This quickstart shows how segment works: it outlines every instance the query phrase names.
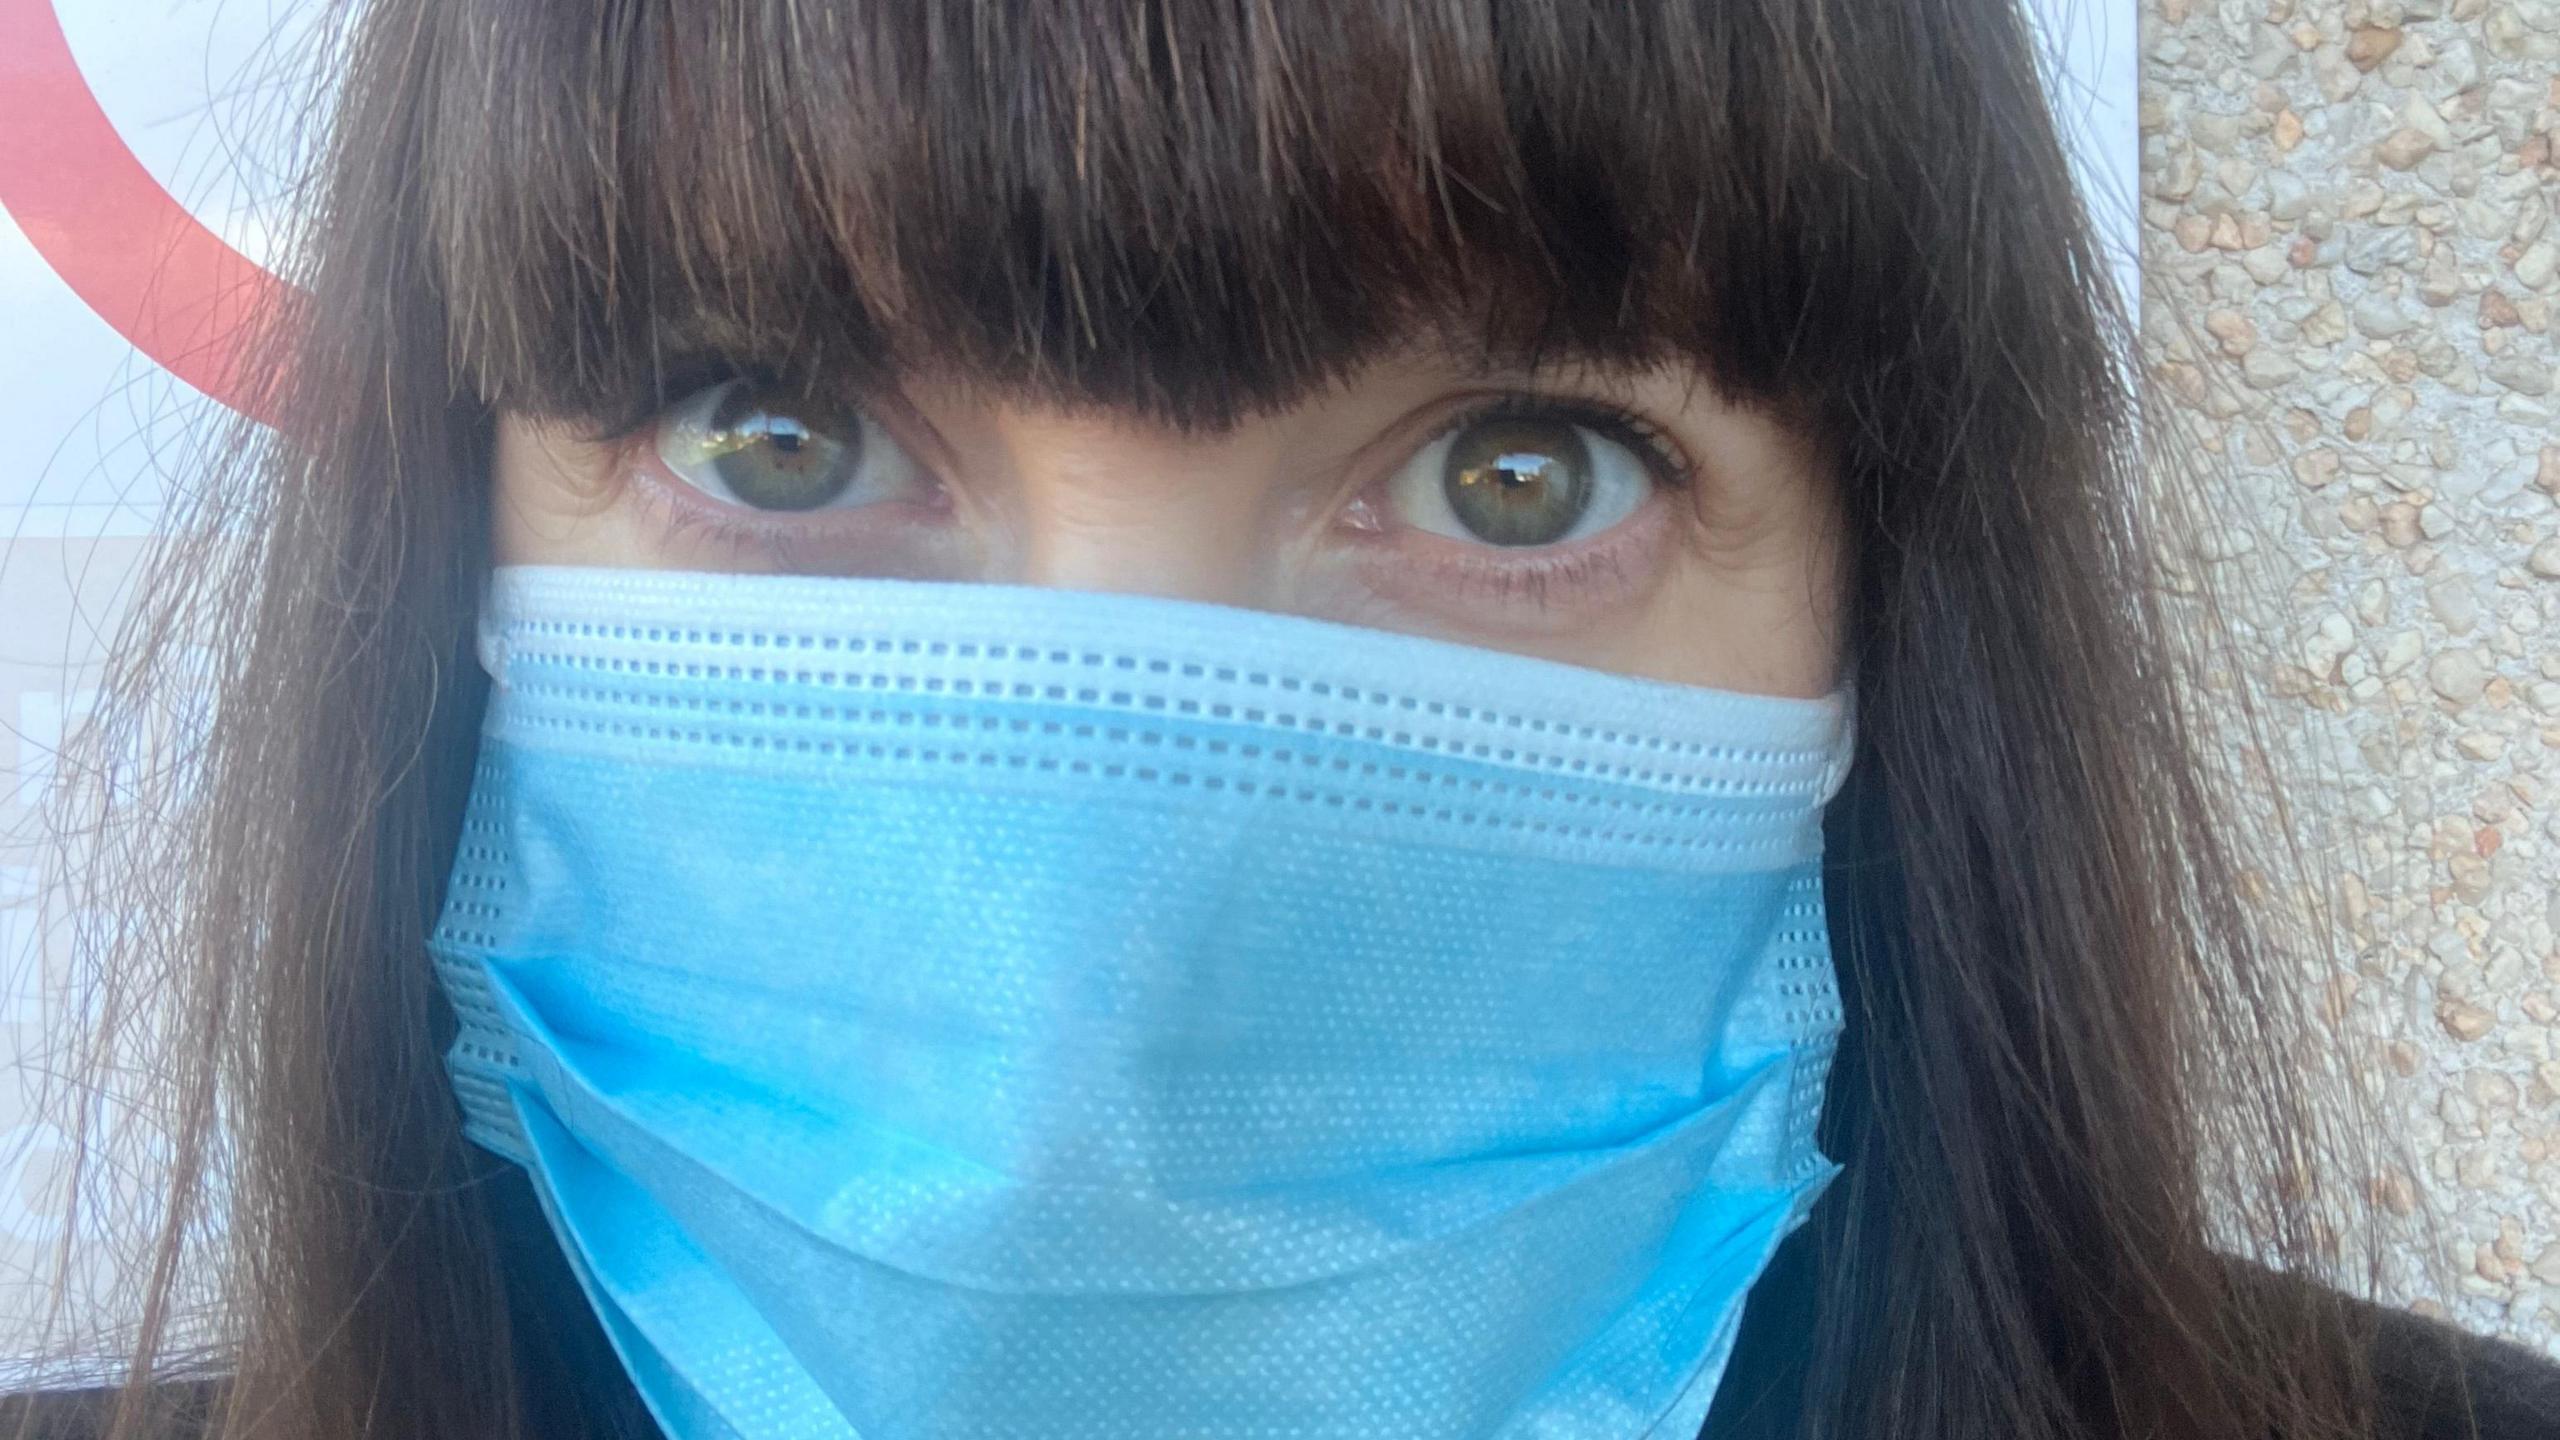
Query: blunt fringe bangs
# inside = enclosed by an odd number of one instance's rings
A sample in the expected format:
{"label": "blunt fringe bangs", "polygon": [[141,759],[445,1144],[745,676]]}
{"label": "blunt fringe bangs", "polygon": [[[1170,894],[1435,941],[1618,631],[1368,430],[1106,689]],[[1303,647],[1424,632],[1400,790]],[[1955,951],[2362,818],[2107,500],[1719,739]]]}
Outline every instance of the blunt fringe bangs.
{"label": "blunt fringe bangs", "polygon": [[[427,267],[451,303],[451,355],[465,381],[493,405],[594,418],[642,414],[708,355],[789,376],[872,377],[927,364],[1060,404],[1123,406],[1157,420],[1204,427],[1285,404],[1418,331],[1505,358],[1694,359],[1729,393],[1772,400],[1827,388],[1882,358],[1929,372],[1995,361],[1961,353],[1963,309],[2033,307],[2034,289],[1976,290],[2001,269],[1934,258],[2003,241],[1984,211],[2067,214],[2048,135],[2007,130],[1986,96],[2033,76],[2027,40],[2008,17],[1978,6],[1743,0],[1687,5],[1259,0],[1242,4],[660,3],[602,7],[458,0],[416,17],[437,58],[416,115]],[[2019,316],[2018,335],[2066,336],[2065,316]]]}

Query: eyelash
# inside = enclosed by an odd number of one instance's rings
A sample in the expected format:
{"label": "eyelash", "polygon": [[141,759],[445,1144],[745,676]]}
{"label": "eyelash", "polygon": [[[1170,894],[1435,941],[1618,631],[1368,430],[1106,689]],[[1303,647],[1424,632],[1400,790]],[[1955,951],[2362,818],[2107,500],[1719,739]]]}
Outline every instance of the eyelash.
{"label": "eyelash", "polygon": [[706,388],[742,378],[763,385],[776,385],[785,378],[770,367],[744,363],[708,354],[680,355],[659,372],[648,389],[600,396],[587,409],[587,441],[598,445],[627,446],[648,439],[655,425],[670,407]]}
{"label": "eyelash", "polygon": [[[1631,409],[1594,397],[1515,390],[1462,408],[1412,447],[1414,454],[1470,426],[1511,418],[1544,417],[1581,425],[1634,453],[1659,485],[1675,491],[1690,488],[1698,466],[1662,430]],[[751,555],[780,569],[806,568],[823,554],[824,538],[803,522],[759,520],[751,510],[735,513],[680,501],[664,482],[630,487],[671,539],[706,541],[733,556]],[[1449,579],[1489,599],[1546,608],[1549,593],[1615,579],[1620,557],[1586,543],[1561,553],[1528,553],[1502,558],[1489,554],[1442,562]],[[655,427],[671,400],[741,377],[795,394],[800,390],[769,370],[709,357],[682,359],[663,373],[652,395],[609,406],[590,432],[592,442],[611,447],[627,469],[638,448],[653,443]]]}
{"label": "eyelash", "polygon": [[1696,478],[1696,464],[1659,428],[1630,409],[1596,398],[1521,391],[1508,393],[1466,408],[1438,427],[1415,449],[1416,453],[1443,438],[1477,424],[1514,418],[1541,417],[1560,419],[1588,428],[1638,454],[1658,483],[1673,489],[1687,489]]}
{"label": "eyelash", "polygon": [[[1517,390],[1467,408],[1443,424],[1423,442],[1424,446],[1466,426],[1491,420],[1537,415],[1560,417],[1587,426],[1639,453],[1665,484],[1683,488],[1694,479],[1695,465],[1662,431],[1633,410],[1602,399]],[[642,436],[673,403],[713,385],[744,379],[792,394],[807,393],[816,387],[796,383],[779,367],[739,361],[714,354],[700,353],[676,356],[647,392],[606,398],[594,408],[588,438],[598,444],[627,444]]]}
{"label": "eyelash", "polygon": [[781,569],[805,569],[819,552],[811,547],[817,542],[802,526],[763,522],[748,518],[753,512],[740,511],[735,517],[705,506],[687,504],[677,499],[667,483],[655,483],[632,487],[630,491],[672,541],[699,540],[714,544],[733,557],[752,555]]}

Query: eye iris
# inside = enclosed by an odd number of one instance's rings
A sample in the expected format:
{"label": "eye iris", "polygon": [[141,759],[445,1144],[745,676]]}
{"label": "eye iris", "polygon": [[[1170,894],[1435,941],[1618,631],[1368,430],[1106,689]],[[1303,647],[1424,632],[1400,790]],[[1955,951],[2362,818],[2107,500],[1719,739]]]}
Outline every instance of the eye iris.
{"label": "eye iris", "polygon": [[1578,428],[1566,421],[1537,418],[1506,418],[1476,423],[1455,437],[1448,452],[1443,484],[1448,503],[1459,521],[1478,538],[1497,546],[1547,545],[1568,534],[1589,505],[1593,489],[1590,451]]}
{"label": "eye iris", "polygon": [[741,384],[722,400],[710,421],[712,462],[721,480],[741,502],[761,510],[792,511],[814,509],[841,495],[857,473],[860,460],[859,429],[845,425],[821,426],[752,386]]}

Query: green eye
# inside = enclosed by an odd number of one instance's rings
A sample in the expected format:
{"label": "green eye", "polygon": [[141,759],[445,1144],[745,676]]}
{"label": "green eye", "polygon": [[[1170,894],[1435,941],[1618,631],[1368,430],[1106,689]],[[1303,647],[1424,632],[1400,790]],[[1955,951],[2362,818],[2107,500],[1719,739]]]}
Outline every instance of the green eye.
{"label": "green eye", "polygon": [[771,387],[740,378],[706,389],[671,408],[659,423],[659,457],[673,473],[712,497],[760,512],[801,512],[855,506],[908,496],[922,483],[917,465],[873,421],[857,412],[841,414],[775,393]]}
{"label": "green eye", "polygon": [[1387,485],[1386,506],[1405,524],[1432,533],[1494,547],[1535,549],[1599,534],[1632,514],[1657,484],[1647,464],[1624,445],[1563,414],[1526,410],[1468,420],[1418,453]]}
{"label": "green eye", "polygon": [[711,461],[721,479],[742,502],[766,510],[805,510],[819,507],[843,492],[855,476],[861,453],[860,426],[830,426],[766,400],[750,385],[733,386],[710,418]]}
{"label": "green eye", "polygon": [[1591,450],[1574,424],[1541,417],[1492,419],[1472,424],[1453,437],[1443,467],[1442,486],[1451,512],[1471,535],[1495,546],[1550,545],[1567,535],[1590,506],[1594,493]]}

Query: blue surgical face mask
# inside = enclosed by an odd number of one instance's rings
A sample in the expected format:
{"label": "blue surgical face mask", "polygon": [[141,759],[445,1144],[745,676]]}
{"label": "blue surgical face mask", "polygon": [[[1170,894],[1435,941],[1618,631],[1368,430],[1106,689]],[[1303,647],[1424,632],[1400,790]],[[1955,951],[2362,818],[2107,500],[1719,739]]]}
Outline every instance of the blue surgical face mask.
{"label": "blue surgical face mask", "polygon": [[1840,1019],[1819,888],[1819,811],[1847,764],[1846,707],[1658,684],[1434,641],[1183,601],[996,586],[526,567],[497,571],[480,624],[481,659],[497,682],[434,954],[462,1027],[449,1061],[471,1136],[529,1169],[560,1241],[646,1401],[678,1440],[1241,1437],[1688,1437],[1701,1425],[1753,1281],[1835,1172],[1813,1135]]}

